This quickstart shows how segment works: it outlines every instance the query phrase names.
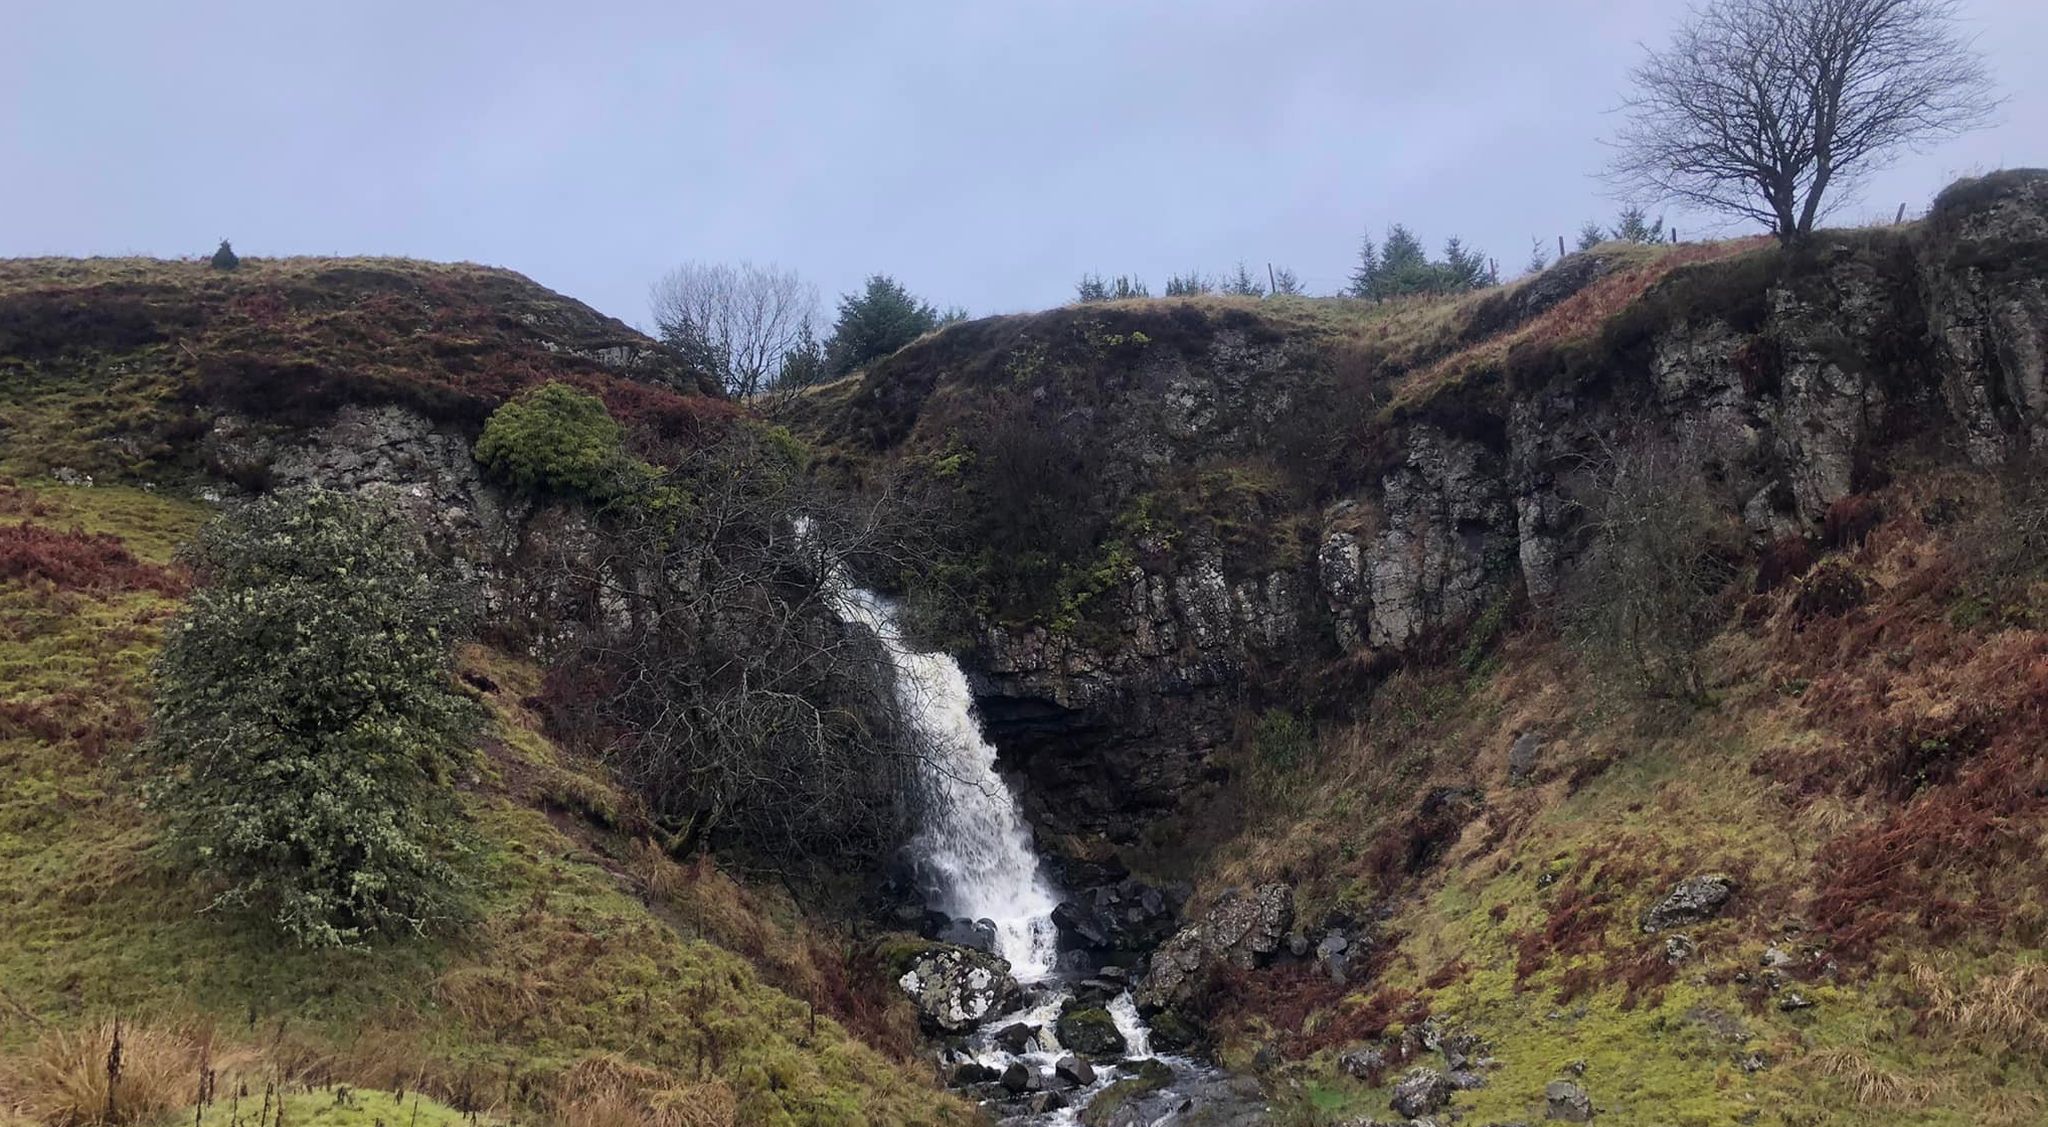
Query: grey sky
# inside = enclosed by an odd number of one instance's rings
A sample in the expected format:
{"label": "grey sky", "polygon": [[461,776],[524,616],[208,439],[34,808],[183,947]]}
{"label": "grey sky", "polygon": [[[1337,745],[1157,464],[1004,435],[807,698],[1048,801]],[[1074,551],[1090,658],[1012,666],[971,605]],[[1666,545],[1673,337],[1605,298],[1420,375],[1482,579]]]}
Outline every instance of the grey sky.
{"label": "grey sky", "polygon": [[[644,324],[646,284],[677,260],[752,258],[798,268],[831,296],[882,270],[934,301],[988,313],[1058,304],[1083,270],[1139,272],[1157,289],[1169,271],[1271,262],[1292,267],[1318,293],[1340,286],[1361,232],[1403,220],[1434,246],[1456,233],[1518,272],[1535,234],[1550,240],[1614,209],[1591,178],[1638,40],[1661,41],[1685,5],[1617,0],[1118,2],[751,3],[373,0],[337,4],[0,0],[0,254],[203,254],[224,234],[245,254],[399,254],[507,265],[625,319]],[[1998,127],[1904,160],[1872,183],[1847,220],[1918,207],[1955,175],[2048,160],[2048,2],[1969,0],[1970,17],[2008,102]]]}

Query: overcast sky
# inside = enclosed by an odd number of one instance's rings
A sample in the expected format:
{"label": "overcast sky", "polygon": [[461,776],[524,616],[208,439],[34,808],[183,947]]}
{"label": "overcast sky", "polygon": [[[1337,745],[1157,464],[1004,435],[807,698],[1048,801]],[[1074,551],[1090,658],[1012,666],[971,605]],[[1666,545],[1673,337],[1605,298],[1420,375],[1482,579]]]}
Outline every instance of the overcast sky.
{"label": "overcast sky", "polygon": [[[831,296],[885,271],[935,302],[989,314],[1061,303],[1082,271],[1139,272],[1157,290],[1170,270],[1290,266],[1317,293],[1340,287],[1361,233],[1402,220],[1433,246],[1456,233],[1518,272],[1536,235],[1549,241],[1615,209],[1592,178],[1639,42],[1662,40],[1685,9],[1677,0],[1282,0],[866,3],[357,0],[339,3],[0,0],[0,254],[204,254],[225,234],[243,254],[394,254],[505,265],[635,323],[646,323],[646,285],[677,261],[751,259],[798,268]],[[2048,1],[1964,0],[2008,103],[1997,127],[1906,159],[1872,181],[1848,219],[1915,208],[1956,175],[2048,160]]]}

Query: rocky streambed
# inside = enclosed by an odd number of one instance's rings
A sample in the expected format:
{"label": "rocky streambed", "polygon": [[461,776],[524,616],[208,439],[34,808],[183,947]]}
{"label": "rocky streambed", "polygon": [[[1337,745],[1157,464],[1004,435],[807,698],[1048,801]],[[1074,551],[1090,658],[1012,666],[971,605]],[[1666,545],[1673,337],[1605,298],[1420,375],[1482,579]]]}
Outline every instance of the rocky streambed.
{"label": "rocky streambed", "polygon": [[1264,1123],[1265,1103],[1256,1082],[1227,1075],[1196,1055],[1195,1046],[1167,1038],[1172,1048],[1155,1044],[1155,1032],[1139,1012],[1129,970],[1107,964],[1080,978],[1078,970],[1059,970],[1037,982],[1019,983],[1007,977],[1006,964],[997,956],[953,950],[925,953],[900,982],[918,1003],[928,1029],[954,1027],[944,1035],[939,1062],[950,1086],[985,1106],[999,1123],[1013,1126],[1070,1124],[1117,1127],[1171,1123],[1200,1110],[1204,1124]]}
{"label": "rocky streambed", "polygon": [[1198,1029],[1176,1011],[1201,973],[1219,959],[1250,967],[1286,950],[1292,905],[1286,886],[1274,885],[1225,894],[1200,921],[1181,925],[1184,892],[1150,886],[1125,876],[1062,900],[1053,913],[1060,949],[1051,971],[1021,982],[998,952],[992,922],[928,916],[922,930],[931,939],[906,964],[897,983],[917,1003],[925,1031],[940,1042],[938,1065],[951,1086],[984,1105],[998,1122],[1015,1125],[1066,1124],[1106,1127],[1183,1123],[1227,1125],[1265,1123],[1268,1106],[1256,1081],[1222,1071],[1207,1059]]}

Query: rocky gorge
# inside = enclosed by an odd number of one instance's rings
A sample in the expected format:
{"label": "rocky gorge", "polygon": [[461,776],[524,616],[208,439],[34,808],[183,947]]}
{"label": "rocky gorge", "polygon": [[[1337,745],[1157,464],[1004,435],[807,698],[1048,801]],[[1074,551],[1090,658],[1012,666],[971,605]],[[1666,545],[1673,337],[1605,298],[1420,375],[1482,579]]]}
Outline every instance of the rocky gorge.
{"label": "rocky gorge", "polygon": [[[535,937],[556,960],[674,941],[702,959],[658,985],[630,967],[563,1032],[545,1023],[571,972],[536,955],[404,988],[479,1042],[522,1037],[564,1057],[547,1068],[626,1071],[615,1052],[829,1123],[863,1068],[880,1077],[858,1097],[940,1122],[1206,1123],[1821,1122],[1832,1099],[1935,1125],[1988,1108],[2028,1122],[2039,1027],[1986,1016],[2029,1010],[2043,919],[2030,884],[2048,784],[2035,754],[2044,651],[2030,594],[2000,578],[2039,544],[1995,522],[2027,487],[2048,419],[2048,173],[2008,172],[1957,184],[1914,224],[1827,233],[1795,251],[1755,242],[1595,247],[1508,287],[1397,303],[1297,298],[1109,302],[951,325],[765,419],[705,389],[680,358],[591,311],[498,276],[392,266],[277,267],[279,292],[64,281],[0,290],[0,353],[35,378],[4,401],[8,471],[73,508],[1,497],[35,521],[169,505],[187,525],[252,495],[314,485],[390,501],[478,586],[485,630],[462,675],[495,717],[487,767],[459,782],[498,840],[492,863],[529,881],[489,934]],[[513,487],[477,461],[478,429],[503,402],[553,382],[594,396],[649,465],[735,426],[844,497],[907,480],[933,500],[947,552],[894,571],[885,553],[777,564],[773,582],[804,597],[801,631],[893,671],[894,705],[867,729],[950,750],[911,784],[902,850],[811,884],[751,847],[659,817],[621,782],[608,744],[549,711],[579,641],[620,634],[680,583],[625,544],[604,501]],[[1600,679],[1567,622],[1597,548],[1594,512],[1618,454],[1663,450],[1714,505],[1717,569],[1696,698],[1654,701]],[[600,936],[577,934],[546,889],[576,879],[631,901]],[[722,1027],[703,1001],[734,981],[760,988],[745,1019]],[[710,1024],[686,1045],[636,1016],[665,1006]],[[802,521],[774,521],[773,541],[802,543]],[[61,769],[100,769],[90,740]],[[40,983],[37,1006],[65,1005],[63,984]]]}
{"label": "rocky gorge", "polygon": [[[1230,718],[1251,687],[1306,657],[1380,665],[1448,639],[1511,601],[1554,599],[1579,550],[1590,467],[1614,437],[1643,433],[1682,441],[1756,546],[1819,532],[1834,505],[1880,482],[1899,458],[1956,459],[1998,466],[2033,450],[2042,422],[2044,287],[2034,256],[2048,232],[2048,181],[2023,171],[1965,183],[1945,194],[1919,228],[1844,232],[1786,262],[1776,249],[1721,245],[1693,262],[1647,267],[1598,250],[1567,258],[1535,279],[1470,305],[1464,322],[1414,345],[1356,345],[1319,325],[1229,308],[1206,312],[1163,304],[1071,310],[957,328],[878,366],[804,425],[850,459],[973,446],[981,414],[1007,380],[1034,379],[1033,415],[1101,454],[1084,468],[1107,501],[1110,549],[1069,563],[1092,572],[1080,628],[991,607],[967,658],[992,736],[1028,781],[1025,799],[1044,826],[1124,838],[1215,782],[1210,753],[1231,739]],[[1146,528],[1130,510],[1210,487],[1200,475],[1232,462],[1282,479],[1221,500],[1241,510]],[[1582,340],[1548,341],[1545,318],[1583,318],[1595,307],[1605,315]]]}

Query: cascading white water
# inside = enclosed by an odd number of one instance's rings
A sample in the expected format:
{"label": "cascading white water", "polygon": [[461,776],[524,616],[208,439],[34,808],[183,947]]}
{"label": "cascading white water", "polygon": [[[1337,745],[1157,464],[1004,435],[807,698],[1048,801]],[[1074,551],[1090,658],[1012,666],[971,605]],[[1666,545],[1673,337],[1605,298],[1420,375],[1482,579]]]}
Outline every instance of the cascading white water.
{"label": "cascading white water", "polygon": [[[922,822],[909,847],[929,877],[932,906],[953,916],[994,922],[998,952],[1021,983],[1046,979],[1054,970],[1057,932],[1050,918],[1058,898],[1040,870],[1027,825],[1012,794],[996,772],[996,749],[982,736],[964,672],[949,654],[917,651],[905,641],[894,604],[850,583],[840,569],[826,561],[824,588],[834,612],[841,620],[871,629],[887,651],[894,675],[894,692],[921,748]],[[1028,995],[1024,1009],[987,1019],[968,1044],[968,1058],[997,1070],[1020,1060],[1047,1079],[1057,1058],[1066,1054],[1057,1037],[1058,1018],[1075,997],[1071,988],[1057,985]],[[1127,990],[1108,1002],[1107,1010],[1126,1043],[1125,1057],[1169,1061],[1177,1081],[1212,1074],[1180,1057],[1154,1057],[1147,1028]],[[1044,1127],[1074,1127],[1081,1109],[1128,1070],[1104,1064],[1095,1083],[1065,1090],[1069,1103],[1005,1122],[1027,1122]],[[993,1031],[1017,1022],[1037,1030],[1022,1052],[996,1046]],[[1170,1101],[1181,1099],[1174,1087],[1156,1093]],[[797,522],[798,538],[809,537],[809,521]]]}
{"label": "cascading white water", "polygon": [[1050,915],[1058,900],[1042,875],[1026,824],[1013,796],[995,770],[996,750],[981,734],[964,672],[948,653],[915,651],[904,641],[894,604],[833,574],[828,589],[840,618],[869,627],[885,645],[895,670],[895,694],[922,745],[921,782],[926,790],[922,823],[911,844],[912,851],[934,876],[937,909],[957,917],[991,920],[996,926],[998,951],[1021,982],[1042,979],[1054,968],[1056,931]]}

